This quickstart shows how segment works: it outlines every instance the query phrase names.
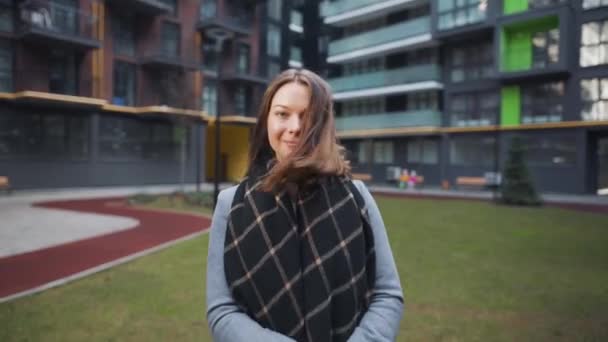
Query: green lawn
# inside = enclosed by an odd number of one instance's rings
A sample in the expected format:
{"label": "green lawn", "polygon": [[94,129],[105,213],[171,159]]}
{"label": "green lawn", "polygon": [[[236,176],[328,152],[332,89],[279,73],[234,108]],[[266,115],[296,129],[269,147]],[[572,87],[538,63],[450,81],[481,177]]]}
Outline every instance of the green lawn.
{"label": "green lawn", "polygon": [[[496,206],[485,203],[458,201],[441,201],[377,198],[384,217],[406,295],[406,313],[398,341],[608,341],[608,216],[549,208],[527,209]],[[40,294],[0,305],[0,341],[168,341],[210,341],[204,313],[204,274],[208,239],[205,235],[125,265]]]}

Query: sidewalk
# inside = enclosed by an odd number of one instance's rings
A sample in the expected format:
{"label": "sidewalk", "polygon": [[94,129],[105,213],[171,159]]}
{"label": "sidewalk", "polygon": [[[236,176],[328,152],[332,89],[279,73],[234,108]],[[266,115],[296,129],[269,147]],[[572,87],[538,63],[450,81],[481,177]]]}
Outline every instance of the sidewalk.
{"label": "sidewalk", "polygon": [[[71,189],[36,191],[19,191],[9,196],[0,196],[0,214],[3,218],[0,228],[0,237],[13,237],[0,240],[0,250],[5,252],[0,258],[0,303],[15,298],[44,290],[114,266],[203,233],[210,224],[210,219],[196,215],[136,209],[125,205],[125,196],[140,192],[153,193],[174,191],[176,186],[163,186],[106,188],[94,189]],[[211,190],[210,185],[206,184],[202,189]],[[193,190],[195,186],[188,186],[186,190]]]}

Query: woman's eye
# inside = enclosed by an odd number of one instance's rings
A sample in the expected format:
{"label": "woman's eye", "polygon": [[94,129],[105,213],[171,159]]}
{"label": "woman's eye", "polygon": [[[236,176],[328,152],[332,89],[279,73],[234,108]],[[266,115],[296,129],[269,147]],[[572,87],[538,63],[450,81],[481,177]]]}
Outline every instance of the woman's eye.
{"label": "woman's eye", "polygon": [[276,112],[277,116],[282,117],[286,117],[287,115],[287,113],[283,112],[277,112],[277,114]]}

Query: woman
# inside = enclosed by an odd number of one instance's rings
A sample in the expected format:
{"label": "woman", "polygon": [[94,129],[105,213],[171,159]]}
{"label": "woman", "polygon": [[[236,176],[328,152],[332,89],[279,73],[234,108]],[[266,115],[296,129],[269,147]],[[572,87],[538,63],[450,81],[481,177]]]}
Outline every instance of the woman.
{"label": "woman", "polygon": [[318,75],[306,70],[287,70],[276,77],[265,92],[250,148],[247,177],[238,185],[221,192],[212,222],[207,271],[207,315],[214,341],[394,341],[398,331],[403,309],[402,290],[382,219],[373,198],[361,182],[349,180],[350,167],[344,156],[344,149],[337,144],[330,87]]}

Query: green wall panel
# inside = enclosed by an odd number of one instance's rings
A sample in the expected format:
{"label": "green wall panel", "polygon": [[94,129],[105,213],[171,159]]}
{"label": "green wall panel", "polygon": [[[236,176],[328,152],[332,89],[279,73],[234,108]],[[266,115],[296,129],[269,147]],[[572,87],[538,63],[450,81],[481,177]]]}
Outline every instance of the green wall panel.
{"label": "green wall panel", "polygon": [[510,126],[519,125],[520,121],[520,90],[519,86],[508,86],[501,89],[501,118],[500,122],[501,126]]}
{"label": "green wall panel", "polygon": [[528,8],[528,0],[504,0],[503,3],[503,12],[505,15],[526,11]]}
{"label": "green wall panel", "polygon": [[531,69],[532,57],[532,35],[537,32],[541,32],[548,31],[555,28],[559,28],[559,20],[557,16],[549,16],[539,19],[512,24],[501,29],[500,40],[501,61],[500,66],[501,71],[519,71]]}

